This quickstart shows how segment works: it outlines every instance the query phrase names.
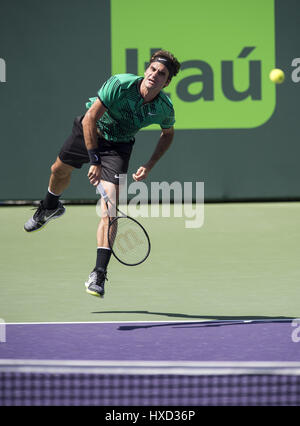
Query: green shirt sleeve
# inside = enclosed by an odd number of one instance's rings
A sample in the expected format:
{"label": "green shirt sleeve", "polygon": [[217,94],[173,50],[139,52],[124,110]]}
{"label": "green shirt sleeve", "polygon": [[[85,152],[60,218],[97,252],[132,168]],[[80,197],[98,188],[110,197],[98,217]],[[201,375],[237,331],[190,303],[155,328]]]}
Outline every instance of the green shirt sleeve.
{"label": "green shirt sleeve", "polygon": [[162,129],[166,129],[170,128],[174,125],[175,121],[175,118],[174,109],[168,116],[164,117],[164,118],[161,123],[161,125],[160,125]]}
{"label": "green shirt sleeve", "polygon": [[121,83],[117,76],[112,76],[105,82],[98,92],[98,95],[101,101],[108,110],[118,95],[119,88],[120,90]]}

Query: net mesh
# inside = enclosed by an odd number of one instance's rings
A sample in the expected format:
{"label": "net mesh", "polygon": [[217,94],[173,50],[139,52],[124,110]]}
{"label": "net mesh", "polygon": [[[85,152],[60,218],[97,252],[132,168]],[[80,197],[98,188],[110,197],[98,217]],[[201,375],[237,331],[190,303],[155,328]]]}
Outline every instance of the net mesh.
{"label": "net mesh", "polygon": [[208,374],[203,371],[199,374],[186,372],[164,374],[147,372],[125,372],[109,373],[94,371],[82,371],[58,369],[49,371],[27,371],[10,370],[1,369],[0,374],[0,406],[20,405],[35,406],[71,405],[122,406],[188,406],[231,405],[296,406],[300,405],[300,375],[279,373],[275,371],[259,372],[250,369],[246,372],[238,373],[223,373],[218,370]]}

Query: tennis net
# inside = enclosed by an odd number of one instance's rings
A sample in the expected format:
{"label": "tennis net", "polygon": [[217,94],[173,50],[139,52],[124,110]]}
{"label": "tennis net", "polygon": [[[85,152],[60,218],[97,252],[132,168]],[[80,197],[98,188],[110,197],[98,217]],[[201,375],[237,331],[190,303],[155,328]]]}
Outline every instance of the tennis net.
{"label": "tennis net", "polygon": [[300,405],[300,363],[245,363],[187,362],[183,363],[169,362],[109,362],[79,361],[48,361],[0,360],[0,406],[107,406],[246,406],[296,406]]}

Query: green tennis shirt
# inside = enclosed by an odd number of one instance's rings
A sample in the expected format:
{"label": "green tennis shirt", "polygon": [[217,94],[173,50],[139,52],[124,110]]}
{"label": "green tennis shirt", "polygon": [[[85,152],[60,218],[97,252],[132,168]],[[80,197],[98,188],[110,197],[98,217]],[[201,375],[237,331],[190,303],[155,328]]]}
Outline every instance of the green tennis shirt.
{"label": "green tennis shirt", "polygon": [[117,142],[128,141],[133,140],[136,134],[140,129],[153,124],[158,124],[161,128],[166,129],[172,127],[175,121],[174,114],[174,109],[170,98],[162,92],[151,102],[144,104],[144,100],[140,93],[139,89],[143,78],[132,74],[119,74],[113,76],[105,82],[98,92],[98,97],[90,98],[86,105],[88,109],[99,98],[107,109],[101,118],[97,122],[97,126],[106,140]]}

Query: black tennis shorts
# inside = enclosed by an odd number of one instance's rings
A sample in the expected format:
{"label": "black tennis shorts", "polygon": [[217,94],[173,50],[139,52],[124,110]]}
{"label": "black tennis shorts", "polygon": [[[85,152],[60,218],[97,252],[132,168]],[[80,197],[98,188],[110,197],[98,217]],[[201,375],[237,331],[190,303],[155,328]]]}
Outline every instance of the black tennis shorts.
{"label": "black tennis shorts", "polygon": [[[98,135],[98,145],[101,157],[101,179],[119,185],[119,180],[118,176],[121,174],[126,174],[128,170],[129,161],[134,143],[134,141],[124,142],[111,142]],[[84,116],[80,116],[75,118],[71,134],[64,143],[58,156],[62,162],[76,168],[81,168],[84,163],[89,163],[90,161],[85,144],[82,125],[82,120]]]}

